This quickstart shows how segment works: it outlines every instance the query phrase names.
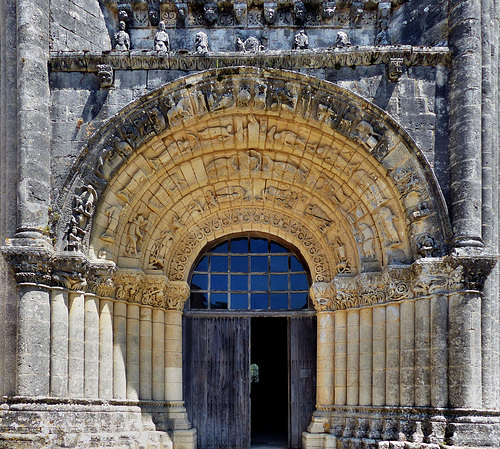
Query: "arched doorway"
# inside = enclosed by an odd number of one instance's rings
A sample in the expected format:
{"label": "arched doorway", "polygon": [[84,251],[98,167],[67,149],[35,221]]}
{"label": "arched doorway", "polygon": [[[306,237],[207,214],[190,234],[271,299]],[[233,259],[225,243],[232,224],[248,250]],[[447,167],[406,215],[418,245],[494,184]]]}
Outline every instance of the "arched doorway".
{"label": "arched doorway", "polygon": [[200,448],[219,447],[301,447],[301,433],[307,429],[315,403],[316,319],[308,294],[310,278],[297,253],[275,240],[261,236],[238,235],[218,243],[202,253],[191,275],[191,296],[185,308],[183,321],[184,337],[184,396],[190,420],[198,430],[198,444]]}

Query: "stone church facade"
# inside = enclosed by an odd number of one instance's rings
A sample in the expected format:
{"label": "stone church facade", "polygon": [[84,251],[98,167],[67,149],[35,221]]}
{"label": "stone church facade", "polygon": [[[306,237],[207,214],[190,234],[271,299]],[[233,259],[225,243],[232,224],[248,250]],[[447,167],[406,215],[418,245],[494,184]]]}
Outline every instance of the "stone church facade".
{"label": "stone church facade", "polygon": [[[224,363],[216,358],[185,368],[191,351],[203,338],[190,315],[221,333],[217,323],[239,319],[248,332],[251,317],[306,317],[314,324],[313,340],[288,338],[288,354],[313,354],[314,364],[298,371],[298,382],[314,379],[313,386],[296,390],[315,406],[288,410],[288,446],[308,448],[500,448],[500,315],[498,266],[499,71],[498,44],[500,7],[495,0],[294,1],[90,0],[0,0],[0,110],[0,232],[2,260],[0,291],[0,448],[163,448],[248,447],[253,443],[249,393],[237,400],[229,393],[221,419],[205,412],[217,430],[208,440],[209,426],[195,417],[201,403],[185,397],[194,385],[220,396],[239,384],[245,393],[251,369],[246,361],[228,384],[200,375],[207,366],[225,366],[239,360],[234,351]],[[198,313],[193,303],[193,272],[207,252],[232,238],[264,239],[281,244],[299,259],[308,278],[308,307],[242,307],[231,310],[230,302]],[[266,406],[272,413],[278,401],[270,394]],[[294,413],[306,416],[306,424],[297,424]],[[298,403],[291,385],[287,401]]]}

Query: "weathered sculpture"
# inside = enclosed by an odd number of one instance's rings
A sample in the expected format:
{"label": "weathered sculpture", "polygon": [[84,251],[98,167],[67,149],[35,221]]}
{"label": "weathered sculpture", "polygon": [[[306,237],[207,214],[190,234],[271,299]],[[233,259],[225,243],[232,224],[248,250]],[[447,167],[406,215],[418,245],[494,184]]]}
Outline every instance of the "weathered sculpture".
{"label": "weathered sculpture", "polygon": [[265,2],[264,5],[264,18],[265,22],[269,25],[274,24],[276,17],[277,7],[277,3],[273,2]]}
{"label": "weathered sculpture", "polygon": [[351,45],[351,43],[349,39],[347,34],[344,32],[341,31],[337,33],[337,35],[335,45],[338,48],[343,48]]}
{"label": "weathered sculpture", "polygon": [[169,37],[166,31],[166,25],[164,21],[159,22],[159,28],[155,36],[154,43],[154,47],[156,51],[170,51],[170,42]]}
{"label": "weathered sculpture", "polygon": [[196,34],[195,41],[195,52],[201,55],[205,55],[207,54],[209,50],[208,37],[206,33],[200,31]]}
{"label": "weathered sculpture", "polygon": [[114,49],[122,51],[131,49],[130,48],[130,39],[129,34],[125,31],[126,27],[126,25],[124,21],[120,21],[119,24],[119,31],[115,34],[114,39],[115,37],[115,45]]}
{"label": "weathered sculpture", "polygon": [[301,30],[295,35],[294,40],[294,48],[300,50],[309,48],[309,39],[304,30]]}
{"label": "weathered sculpture", "polygon": [[204,6],[204,16],[207,24],[211,26],[212,25],[214,25],[217,20],[218,13],[217,12],[217,5],[214,3],[206,3]]}

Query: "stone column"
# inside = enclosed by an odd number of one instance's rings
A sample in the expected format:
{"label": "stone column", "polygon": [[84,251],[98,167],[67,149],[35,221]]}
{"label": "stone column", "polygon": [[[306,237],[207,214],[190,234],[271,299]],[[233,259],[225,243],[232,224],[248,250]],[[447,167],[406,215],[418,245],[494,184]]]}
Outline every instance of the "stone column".
{"label": "stone column", "polygon": [[114,272],[116,268],[114,262],[104,261],[99,261],[91,263],[89,273],[88,289],[95,294],[98,299],[98,309],[99,313],[98,324],[98,383],[98,397],[104,399],[109,399],[113,398],[113,298],[115,294],[115,285],[113,281]]}
{"label": "stone column", "polygon": [[17,389],[16,394],[20,396],[48,396],[50,392],[50,324],[51,316],[50,307],[51,259],[52,253],[42,248],[34,249],[35,248],[9,246],[2,248],[2,253],[13,269],[18,286],[18,326]]}
{"label": "stone column", "polygon": [[359,401],[359,390],[360,344],[359,339],[360,341],[360,319],[359,310],[355,309],[347,311],[347,352],[346,375],[347,392],[346,397],[346,401],[347,405],[358,405]]}
{"label": "stone column", "polygon": [[415,300],[415,406],[430,406],[430,375],[431,371],[430,358],[430,310],[429,297]]}
{"label": "stone column", "polygon": [[17,53],[18,119],[18,218],[16,238],[28,243],[36,241],[49,246],[48,239],[41,234],[49,220],[48,214],[50,201],[50,151],[51,129],[49,109],[50,98],[48,64],[49,54],[49,0],[16,0],[17,26]]}
{"label": "stone column", "polygon": [[334,362],[334,374],[335,398],[334,405],[346,405],[347,399],[347,311],[343,310],[337,310],[334,315],[335,319],[334,332],[335,347],[334,348],[335,353]]}
{"label": "stone column", "polygon": [[127,309],[127,354],[126,358],[127,362],[127,399],[134,400],[139,399],[140,383],[140,360],[139,351],[140,329],[139,319],[140,317],[140,306],[136,304],[128,304]]}
{"label": "stone column", "polygon": [[481,40],[481,0],[449,0],[449,42],[452,53],[450,76],[450,126],[451,214],[455,247],[483,247],[480,199],[482,195],[481,146],[481,83],[482,79]]}
{"label": "stone column", "polygon": [[335,342],[334,331],[334,319],[333,307],[335,291],[330,283],[323,283],[315,282],[310,289],[310,296],[317,311],[317,380],[316,403],[318,407],[326,406],[330,406],[334,404],[334,346]]}
{"label": "stone column", "polygon": [[373,352],[372,343],[373,328],[372,321],[372,308],[364,308],[360,310],[360,369],[359,386],[360,390],[359,399],[359,405],[371,405],[372,401],[372,350]]}
{"label": "stone column", "polygon": [[114,303],[113,324],[113,397],[116,399],[126,399],[126,344],[127,306],[125,302],[118,301]]}
{"label": "stone column", "polygon": [[385,372],[386,366],[386,312],[385,307],[373,307],[373,376],[372,399],[372,405],[385,405],[386,376]]}
{"label": "stone column", "polygon": [[165,394],[165,372],[164,365],[165,357],[165,338],[164,334],[165,326],[164,311],[160,309],[153,309],[152,322],[153,322],[152,335],[152,400],[164,400]]}
{"label": "stone column", "polygon": [[140,307],[140,333],[139,348],[140,370],[140,399],[147,400],[152,400],[152,309],[149,307]]}
{"label": "stone column", "polygon": [[167,422],[167,426],[173,429],[172,438],[174,446],[178,444],[182,447],[196,444],[196,430],[192,428],[187,416],[187,412],[183,405],[182,370],[182,311],[185,303],[190,293],[189,285],[183,281],[167,281],[165,289],[164,308],[165,340],[164,347],[165,351],[164,356],[165,394]]}
{"label": "stone column", "polygon": [[50,395],[54,397],[67,397],[68,391],[68,294],[67,290],[61,287],[53,287],[51,293],[51,347],[50,380]]}
{"label": "stone column", "polygon": [[455,254],[447,259],[453,271],[449,274],[449,301],[448,338],[449,356],[449,405],[453,407],[478,408],[482,407],[481,346],[481,309],[482,289],[486,278],[497,261],[492,257],[480,256],[474,257]]}
{"label": "stone column", "polygon": [[90,398],[97,398],[99,395],[99,311],[99,299],[94,293],[87,293],[85,296],[85,329],[84,338],[85,336],[84,353],[85,358],[84,367],[84,381],[85,397]]}
{"label": "stone column", "polygon": [[400,405],[405,406],[415,406],[415,396],[414,392],[415,388],[415,312],[414,301],[403,301],[400,305],[400,317],[401,329],[405,330],[401,332],[400,347]]}
{"label": "stone column", "polygon": [[386,405],[395,406],[400,405],[400,335],[401,331],[400,324],[400,305],[397,303],[386,305],[386,393]]}

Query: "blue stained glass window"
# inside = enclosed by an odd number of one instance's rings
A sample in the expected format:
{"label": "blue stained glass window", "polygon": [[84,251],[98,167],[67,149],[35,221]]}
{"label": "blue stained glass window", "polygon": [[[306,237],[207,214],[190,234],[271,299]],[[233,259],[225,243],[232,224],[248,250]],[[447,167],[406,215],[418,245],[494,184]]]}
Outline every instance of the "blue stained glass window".
{"label": "blue stained glass window", "polygon": [[265,238],[245,236],[227,240],[218,244],[204,254],[192,273],[191,282],[191,293],[189,307],[193,309],[240,310],[284,310],[291,309],[300,310],[309,308],[308,294],[309,284],[307,272],[297,257],[283,245]]}
{"label": "blue stained glass window", "polygon": [[211,256],[211,271],[214,272],[227,272],[228,270],[228,256]]}

